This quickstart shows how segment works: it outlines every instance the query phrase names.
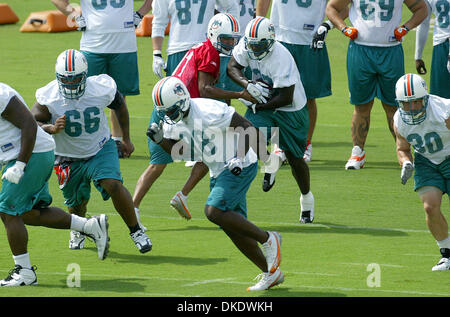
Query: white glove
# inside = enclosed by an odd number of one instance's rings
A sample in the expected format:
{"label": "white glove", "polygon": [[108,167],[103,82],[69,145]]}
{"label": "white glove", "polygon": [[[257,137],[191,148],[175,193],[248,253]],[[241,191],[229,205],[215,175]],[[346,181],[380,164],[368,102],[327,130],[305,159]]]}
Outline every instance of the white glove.
{"label": "white glove", "polygon": [[3,174],[2,179],[6,179],[10,182],[16,184],[18,184],[20,180],[23,176],[26,163],[20,161],[16,161],[14,165],[7,169],[5,173]]}
{"label": "white glove", "polygon": [[163,78],[164,77],[162,72],[163,71],[161,70],[166,68],[166,65],[163,58],[162,57],[160,51],[159,53],[155,53],[154,51],[153,60],[153,70],[154,74],[155,74],[161,78]]}
{"label": "white glove", "polygon": [[312,43],[311,43],[310,47],[314,49],[322,49],[324,45],[327,33],[331,28],[330,24],[328,23],[329,21],[322,23],[317,30],[313,37]]}
{"label": "white glove", "polygon": [[240,158],[235,157],[226,162],[225,168],[228,168],[231,172],[233,174],[237,176],[242,172],[243,166],[242,162]]}
{"label": "white glove", "polygon": [[143,15],[141,14],[137,11],[135,11],[133,15],[133,20],[135,28],[138,28],[143,18]]}
{"label": "white glove", "polygon": [[151,124],[147,131],[147,135],[151,140],[157,144],[159,144],[162,142],[163,138],[163,121],[161,120],[158,124],[154,122]]}
{"label": "white glove", "polygon": [[245,106],[252,110],[255,115],[256,113],[256,104],[254,104],[249,101],[242,98],[238,98],[238,100],[242,102]]}
{"label": "white glove", "polygon": [[78,31],[85,31],[87,26],[85,18],[81,15],[79,15],[75,17],[75,21],[78,27],[77,28]]}
{"label": "white glove", "polygon": [[403,185],[405,185],[408,179],[412,176],[414,168],[414,164],[409,161],[407,161],[403,163],[401,173],[401,181]]}
{"label": "white glove", "polygon": [[255,98],[258,102],[259,103],[266,103],[268,98],[270,94],[270,90],[269,90],[268,86],[263,83],[259,82],[254,83],[250,82],[249,82],[246,88],[250,95]]}

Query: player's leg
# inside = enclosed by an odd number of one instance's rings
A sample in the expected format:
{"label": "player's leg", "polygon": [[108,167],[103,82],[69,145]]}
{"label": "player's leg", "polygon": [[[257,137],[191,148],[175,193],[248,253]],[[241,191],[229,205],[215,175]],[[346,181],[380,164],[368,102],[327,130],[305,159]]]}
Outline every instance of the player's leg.
{"label": "player's leg", "polygon": [[387,104],[383,102],[382,101],[382,105],[385,112],[389,130],[394,139],[395,142],[396,138],[393,124],[394,119],[394,115],[397,110],[397,107],[392,105]]}
{"label": "player's leg", "polygon": [[307,107],[309,115],[309,128],[307,136],[307,145],[305,150],[304,159],[306,162],[310,162],[312,158],[312,145],[311,143],[317,119],[317,107],[316,100],[314,99],[307,99]]}

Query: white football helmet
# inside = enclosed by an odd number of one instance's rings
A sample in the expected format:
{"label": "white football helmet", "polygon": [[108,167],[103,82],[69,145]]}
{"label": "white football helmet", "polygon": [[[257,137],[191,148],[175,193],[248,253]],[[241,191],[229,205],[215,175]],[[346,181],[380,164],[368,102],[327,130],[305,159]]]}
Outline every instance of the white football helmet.
{"label": "white football helmet", "polygon": [[59,91],[64,98],[71,99],[78,99],[84,94],[86,86],[86,82],[88,67],[87,60],[81,52],[73,49],[67,49],[58,56],[55,67],[57,81],[59,86]]}
{"label": "white football helmet", "polygon": [[234,47],[238,42],[240,38],[240,26],[238,20],[234,18],[231,14],[225,13],[219,13],[212,17],[208,24],[207,35],[212,44],[219,52],[224,54],[230,56]]}
{"label": "white football helmet", "polygon": [[152,99],[159,116],[168,124],[174,124],[181,120],[188,109],[190,105],[190,94],[184,83],[179,79],[172,76],[168,76],[157,82],[152,91]]}
{"label": "white football helmet", "polygon": [[256,60],[261,60],[268,54],[272,51],[275,40],[275,30],[274,26],[269,19],[262,17],[257,17],[249,22],[245,30],[245,34],[244,39],[246,48],[248,52],[249,58]]}
{"label": "white football helmet", "polygon": [[[395,88],[396,96],[396,100],[398,104],[400,116],[405,123],[411,125],[416,125],[424,121],[426,117],[426,110],[428,103],[428,96],[429,96],[426,83],[419,75],[409,73],[402,76],[397,82]],[[422,106],[420,109],[412,110],[412,101],[416,100],[422,100]]]}

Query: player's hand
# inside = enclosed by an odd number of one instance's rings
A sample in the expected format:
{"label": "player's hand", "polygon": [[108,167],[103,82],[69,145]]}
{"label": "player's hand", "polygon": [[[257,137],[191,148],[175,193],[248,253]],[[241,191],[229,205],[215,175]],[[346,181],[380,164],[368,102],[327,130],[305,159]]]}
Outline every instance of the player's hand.
{"label": "player's hand", "polygon": [[256,114],[256,103],[251,102],[242,98],[238,98],[238,100],[242,102],[245,106],[252,110],[253,113]]}
{"label": "player's hand", "polygon": [[270,90],[268,86],[261,82],[257,82],[255,83],[249,82],[246,88],[250,95],[257,100],[258,103],[266,103],[268,98],[270,94]]}
{"label": "player's hand", "polygon": [[129,158],[134,151],[135,148],[134,147],[133,143],[128,139],[123,139],[121,143],[121,149],[123,157],[124,158]]}
{"label": "player's hand", "polygon": [[419,74],[426,74],[427,72],[424,61],[422,59],[418,59],[415,61],[416,65],[416,69]]}
{"label": "player's hand", "polygon": [[80,31],[85,31],[87,26],[85,18],[81,15],[77,15],[75,18],[75,21],[77,25],[77,30]]}
{"label": "player's hand", "polygon": [[153,71],[158,77],[162,78],[164,77],[162,71],[162,70],[166,68],[166,65],[163,58],[162,59],[162,55],[160,53],[158,54],[154,54],[153,57]]}
{"label": "player's hand", "polygon": [[161,120],[158,124],[154,122],[151,124],[147,131],[147,135],[151,140],[157,144],[159,144],[162,142],[163,138],[163,121]]}
{"label": "player's hand", "polygon": [[135,11],[133,15],[133,20],[135,28],[138,28],[143,18],[143,15],[137,11]]}
{"label": "player's hand", "polygon": [[64,115],[56,119],[55,124],[54,122],[53,128],[51,132],[53,133],[51,134],[56,134],[65,129],[66,123],[66,116],[64,113]]}
{"label": "player's hand", "polygon": [[358,30],[356,28],[352,27],[345,26],[341,31],[344,35],[348,37],[352,40],[355,40],[357,38],[358,34]]}
{"label": "player's hand", "polygon": [[409,161],[407,161],[403,163],[401,173],[401,181],[403,185],[405,185],[408,179],[412,176],[414,168],[414,164]]}
{"label": "player's hand", "polygon": [[404,25],[397,27],[394,31],[394,35],[397,40],[397,41],[401,42],[403,41],[403,37],[408,33],[409,29],[409,28]]}
{"label": "player's hand", "polygon": [[311,42],[310,48],[314,49],[314,50],[318,49],[319,50],[323,48],[325,41],[326,36],[328,31],[330,30],[330,27],[328,23],[324,22],[319,27],[315,33],[313,37],[312,44]]}
{"label": "player's hand", "polygon": [[255,104],[259,102],[245,89],[241,91],[241,97],[237,99],[242,99],[246,101],[247,102],[253,103]]}
{"label": "player's hand", "polygon": [[242,162],[240,158],[235,157],[226,162],[225,168],[228,168],[231,172],[233,175],[238,176],[242,172],[243,166]]}
{"label": "player's hand", "polygon": [[5,179],[12,183],[17,184],[18,184],[20,180],[23,176],[26,163],[20,161],[16,161],[14,165],[7,169],[5,173],[3,173],[2,179]]}

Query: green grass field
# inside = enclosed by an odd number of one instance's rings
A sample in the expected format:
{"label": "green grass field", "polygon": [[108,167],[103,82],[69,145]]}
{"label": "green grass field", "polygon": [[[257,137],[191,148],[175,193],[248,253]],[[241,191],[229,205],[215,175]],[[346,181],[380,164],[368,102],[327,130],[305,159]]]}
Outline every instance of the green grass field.
{"label": "green grass field", "polygon": [[[249,219],[264,229],[279,231],[283,237],[283,257],[281,268],[285,274],[285,282],[279,287],[264,292],[248,293],[245,289],[254,283],[253,278],[260,273],[234,246],[221,230],[204,218],[203,209],[209,190],[207,178],[203,180],[189,197],[189,205],[194,218],[187,223],[169,205],[169,200],[187,179],[190,169],[179,163],[170,165],[145,198],[141,206],[142,219],[153,242],[153,250],[142,256],[129,237],[127,228],[114,209],[111,201],[103,202],[98,192],[93,190],[88,210],[91,215],[105,213],[109,216],[111,244],[108,259],[98,261],[94,243],[88,242],[84,250],[68,250],[69,231],[29,227],[29,251],[32,263],[38,267],[38,286],[0,289],[0,296],[87,297],[91,296],[206,297],[349,297],[450,296],[450,275],[446,272],[430,272],[440,258],[437,246],[425,224],[423,208],[410,180],[405,187],[400,182],[400,169],[396,158],[394,141],[388,130],[383,110],[378,99],[373,109],[371,126],[366,145],[367,159],[365,169],[358,171],[345,171],[344,166],[352,147],[350,128],[353,106],[349,105],[346,71],[347,39],[335,29],[326,38],[332,67],[332,96],[318,100],[318,120],[313,141],[313,161],[309,164],[311,172],[311,187],[316,200],[314,224],[304,225],[299,223],[299,191],[288,166],[284,166],[277,176],[276,186],[268,193],[261,191],[262,173],[258,174],[247,195]],[[30,12],[55,9],[49,0],[7,0],[20,19],[18,24],[0,26],[0,81],[9,84],[21,93],[29,106],[33,106],[35,90],[54,79],[54,64],[58,54],[68,48],[79,48],[80,33],[74,32],[48,34],[20,33],[19,29]],[[151,92],[157,78],[152,74],[151,38],[138,38],[138,49],[141,95],[127,98],[131,121],[131,136],[136,149],[131,158],[121,161],[124,183],[132,195],[138,178],[147,166],[149,158],[145,133],[152,109]],[[0,225],[0,276],[5,278],[13,263],[4,228]],[[415,31],[406,36],[404,47],[407,72],[415,72],[414,61]],[[81,267],[81,288],[67,287],[68,266],[74,263]],[[50,187],[55,206],[65,209],[62,196],[56,184],[56,176],[51,176]],[[431,38],[423,55],[428,67],[431,62]],[[379,272],[379,286],[371,283],[374,272]],[[448,197],[443,198],[443,212],[448,215]],[[242,115],[245,109],[238,103],[232,103]],[[378,264],[379,270],[372,272],[371,263]],[[410,14],[405,6],[404,22]],[[143,1],[135,1],[137,7]]]}

